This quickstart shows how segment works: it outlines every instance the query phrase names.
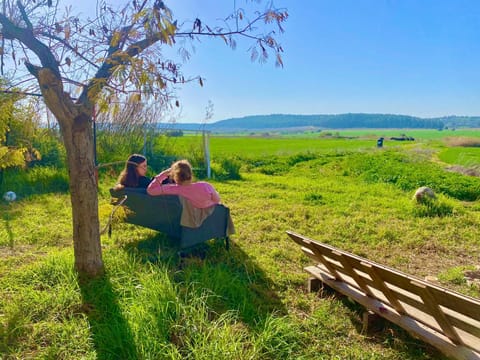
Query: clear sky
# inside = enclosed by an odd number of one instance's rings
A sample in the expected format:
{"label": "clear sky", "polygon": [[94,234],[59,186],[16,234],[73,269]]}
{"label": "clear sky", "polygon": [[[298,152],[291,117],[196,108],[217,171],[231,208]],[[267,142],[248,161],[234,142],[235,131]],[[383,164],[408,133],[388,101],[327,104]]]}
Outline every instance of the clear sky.
{"label": "clear sky", "polygon": [[[228,118],[260,114],[333,114],[353,112],[402,114],[426,117],[449,115],[480,115],[480,0],[274,0],[274,6],[288,9],[289,18],[285,24],[285,33],[278,38],[285,51],[283,55],[284,68],[276,68],[273,59],[264,64],[252,63],[244,45],[232,50],[220,40],[204,40],[196,45],[196,50],[189,61],[183,65],[183,73],[191,75],[200,75],[206,79],[203,87],[191,84],[184,87],[178,93],[182,106],[178,122],[201,122],[205,117],[205,110],[210,100],[214,106],[212,122]],[[208,19],[222,18],[233,9],[234,0],[164,0],[178,19],[192,19],[198,17],[211,23]],[[259,6],[256,1],[235,0],[237,7]]]}

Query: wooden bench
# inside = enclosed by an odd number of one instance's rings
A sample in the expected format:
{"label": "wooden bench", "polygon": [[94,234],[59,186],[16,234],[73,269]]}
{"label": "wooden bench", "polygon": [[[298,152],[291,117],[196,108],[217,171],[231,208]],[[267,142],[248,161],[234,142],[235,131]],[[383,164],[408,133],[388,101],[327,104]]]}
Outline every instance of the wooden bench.
{"label": "wooden bench", "polygon": [[458,359],[480,359],[480,300],[466,296],[399,271],[327,245],[288,230],[288,235],[300,246],[306,255],[317,263],[304,269],[311,275],[308,286],[311,291],[319,289],[322,283],[354,300],[372,312],[398,325],[416,337],[433,346],[448,356]]}
{"label": "wooden bench", "polygon": [[[229,208],[220,204],[216,205],[212,214],[207,217],[199,227],[195,228],[186,227],[181,225],[182,205],[177,195],[151,196],[146,193],[146,189],[138,188],[127,188],[116,190],[112,188],[110,191],[112,198],[112,205],[121,206],[125,209],[125,222],[148,228],[164,233],[172,239],[173,244],[182,249],[190,247],[214,238],[224,239],[227,251],[229,248],[229,222],[231,222]],[[111,221],[109,221],[109,226],[108,233],[111,234]],[[112,212],[111,218],[114,212],[115,208]]]}

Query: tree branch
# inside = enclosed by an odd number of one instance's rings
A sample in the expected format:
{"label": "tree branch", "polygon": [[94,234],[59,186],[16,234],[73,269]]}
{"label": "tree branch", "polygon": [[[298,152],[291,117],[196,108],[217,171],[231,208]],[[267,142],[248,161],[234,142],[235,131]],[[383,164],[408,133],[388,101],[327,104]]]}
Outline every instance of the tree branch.
{"label": "tree branch", "polygon": [[24,44],[38,56],[43,67],[49,68],[60,79],[60,73],[58,63],[54,56],[48,47],[37,39],[31,29],[18,27],[9,20],[4,14],[0,13],[0,23],[2,26],[2,34],[6,39],[17,40]]}
{"label": "tree branch", "polygon": [[59,42],[60,43],[65,47],[72,51],[73,53],[92,66],[96,68],[99,68],[99,66],[84,56],[77,50],[73,47],[68,42],[61,38],[50,33],[44,32],[41,33],[42,37],[43,36]]}
{"label": "tree branch", "polygon": [[33,30],[33,26],[28,17],[26,13],[25,8],[21,2],[20,0],[17,0],[17,5],[19,8],[22,18],[25,22],[26,24],[28,29]]}
{"label": "tree branch", "polygon": [[21,92],[20,91],[2,90],[0,90],[0,93],[10,94],[19,95],[33,96],[37,97],[41,97],[44,96],[40,93]]}

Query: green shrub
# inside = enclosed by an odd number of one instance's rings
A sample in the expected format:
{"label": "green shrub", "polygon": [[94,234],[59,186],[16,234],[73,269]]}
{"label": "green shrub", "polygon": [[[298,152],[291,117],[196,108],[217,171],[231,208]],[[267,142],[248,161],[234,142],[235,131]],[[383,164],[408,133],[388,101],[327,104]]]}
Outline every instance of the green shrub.
{"label": "green shrub", "polygon": [[219,164],[214,162],[211,163],[212,175],[216,180],[237,180],[241,179],[240,173],[241,163],[238,159],[223,159]]}
{"label": "green shrub", "polygon": [[300,153],[289,157],[287,161],[288,165],[292,166],[298,163],[307,161],[315,159],[319,156],[318,155],[313,153],[307,152],[305,153]]}
{"label": "green shrub", "polygon": [[425,197],[420,204],[416,202],[414,209],[414,215],[420,217],[440,217],[452,215],[454,214],[454,206],[445,200],[439,199],[433,199]]}
{"label": "green shrub", "polygon": [[465,275],[465,270],[467,270],[467,267],[459,266],[455,266],[455,267],[448,269],[444,272],[438,275],[439,280],[457,285],[460,285],[465,283],[466,282]]}
{"label": "green shrub", "polygon": [[23,197],[35,194],[50,193],[63,192],[67,192],[69,188],[69,183],[66,169],[58,169],[54,167],[42,167],[38,166],[25,170],[12,170],[5,173],[4,181],[2,185],[2,193],[6,191],[14,191],[19,197]]}
{"label": "green shrub", "polygon": [[33,147],[40,152],[41,158],[32,162],[31,166],[47,166],[59,168],[64,168],[66,165],[66,154],[64,145],[58,137],[58,135],[51,131],[46,131],[36,137],[33,143]]}

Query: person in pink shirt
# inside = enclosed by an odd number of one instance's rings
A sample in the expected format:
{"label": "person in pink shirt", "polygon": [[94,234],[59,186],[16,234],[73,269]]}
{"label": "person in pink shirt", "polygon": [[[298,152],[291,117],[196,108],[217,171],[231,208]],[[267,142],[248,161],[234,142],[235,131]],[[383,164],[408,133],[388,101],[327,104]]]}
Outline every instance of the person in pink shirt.
{"label": "person in pink shirt", "polygon": [[[212,185],[206,182],[192,182],[193,174],[191,164],[186,160],[181,160],[176,162],[169,168],[156,175],[147,188],[147,193],[154,196],[163,195],[181,195],[191,203],[195,207],[201,209],[207,208],[220,203],[220,197],[219,195]],[[172,184],[162,184],[162,181],[168,178],[169,177],[176,183]]]}

